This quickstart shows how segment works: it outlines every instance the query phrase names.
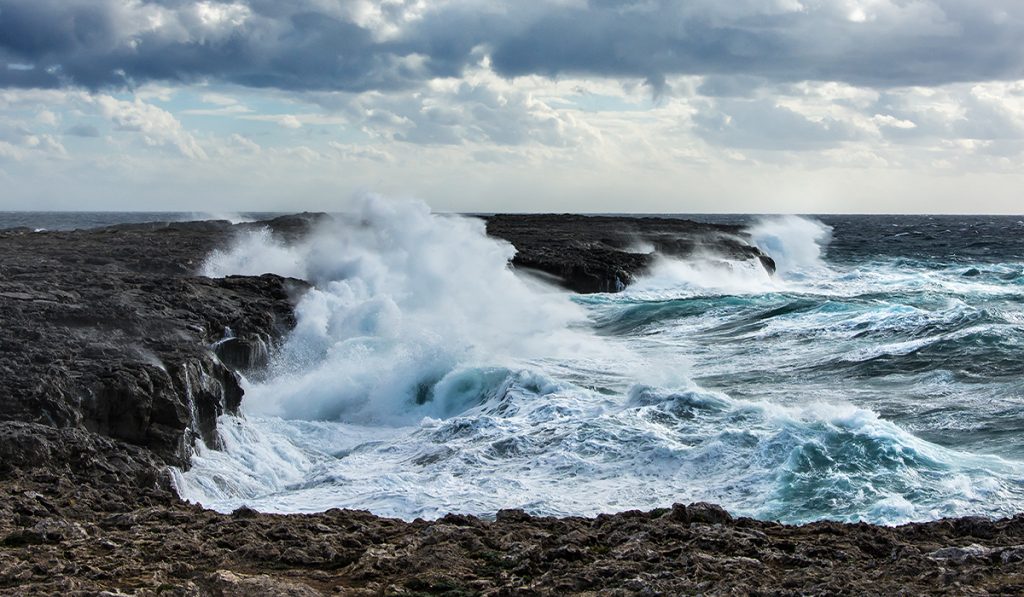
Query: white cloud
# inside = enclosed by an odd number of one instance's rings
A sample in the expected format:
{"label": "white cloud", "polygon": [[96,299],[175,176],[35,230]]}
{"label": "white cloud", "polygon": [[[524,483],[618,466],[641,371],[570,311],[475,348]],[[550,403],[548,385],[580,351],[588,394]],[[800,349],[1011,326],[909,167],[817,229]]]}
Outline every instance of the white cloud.
{"label": "white cloud", "polygon": [[39,123],[49,126],[56,126],[59,122],[58,116],[53,112],[49,110],[44,109],[37,114],[36,119]]}
{"label": "white cloud", "polygon": [[303,127],[302,123],[296,116],[288,114],[283,116],[278,120],[278,124],[285,128],[292,129],[298,129]]}
{"label": "white cloud", "polygon": [[335,114],[305,113],[299,114],[245,114],[239,115],[240,119],[261,122],[270,122],[275,123],[286,129],[296,130],[308,125],[342,125],[348,121],[343,117]]}
{"label": "white cloud", "polygon": [[24,155],[24,152],[12,143],[6,141],[0,140],[0,160],[11,160],[18,161],[22,159]]}
{"label": "white cloud", "polygon": [[913,129],[917,126],[913,121],[900,119],[890,115],[877,114],[872,117],[872,122],[881,127],[891,127],[899,129]]}
{"label": "white cloud", "polygon": [[200,96],[200,100],[204,103],[220,106],[232,106],[240,103],[238,99],[230,96],[218,93],[205,93]]}
{"label": "white cloud", "polygon": [[[99,201],[93,207],[131,208],[124,197],[147,197],[146,207],[207,208],[211,201],[224,202],[218,209],[331,209],[330,199],[357,189],[424,196],[440,209],[517,210],[650,211],[795,211],[964,210],[956,201],[976,183],[988,191],[972,208],[986,211],[1020,210],[1013,187],[1024,182],[1020,165],[1024,142],[1024,81],[876,88],[840,82],[781,83],[752,78],[679,76],[665,79],[673,94],[655,103],[641,81],[613,77],[501,78],[482,60],[462,76],[431,79],[415,92],[292,93],[206,86],[147,89],[145,97],[66,90],[0,90],[0,119],[8,128],[0,138],[0,158],[12,162],[8,198],[35,184],[58,196],[60,187]],[[185,120],[187,130],[178,116],[202,113],[209,118]],[[937,175],[948,179],[946,186],[931,183]],[[253,109],[272,105],[274,113]],[[901,189],[897,199],[885,189]]]}
{"label": "white cloud", "polygon": [[234,134],[230,136],[230,143],[248,153],[257,154],[261,153],[262,147],[257,143],[251,139],[238,134]]}
{"label": "white cloud", "polygon": [[181,124],[170,112],[137,98],[133,100],[120,100],[108,95],[90,96],[88,101],[96,105],[101,115],[113,122],[119,130],[140,133],[147,145],[173,148],[185,157],[193,159],[207,159],[206,153],[194,137],[183,128]]}

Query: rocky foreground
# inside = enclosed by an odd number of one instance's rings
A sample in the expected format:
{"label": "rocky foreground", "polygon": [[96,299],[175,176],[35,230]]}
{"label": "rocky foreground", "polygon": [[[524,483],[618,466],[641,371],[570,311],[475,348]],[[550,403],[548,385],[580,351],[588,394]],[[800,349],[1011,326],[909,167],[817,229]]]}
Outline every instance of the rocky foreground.
{"label": "rocky foreground", "polygon": [[[894,528],[826,523],[795,527],[732,517],[716,506],[701,504],[586,518],[536,518],[519,511],[500,511],[494,521],[454,515],[433,522],[388,520],[363,512],[336,510],[309,516],[266,515],[244,509],[227,516],[179,501],[171,489],[167,466],[187,467],[192,444],[199,440],[217,446],[216,416],[237,410],[242,397],[238,371],[257,372],[294,321],[291,308],[307,287],[304,282],[270,275],[212,280],[196,275],[203,257],[251,225],[209,222],[126,226],[80,232],[0,231],[0,594],[322,595],[701,594],[1024,594],[1024,515],[1003,521],[969,518]],[[768,258],[745,242],[739,230],[690,223],[596,220],[591,228],[579,217],[500,216],[488,219],[489,232],[512,241],[520,251],[514,266],[542,270],[581,292],[614,288],[643,272],[651,257],[628,243],[640,241],[671,254],[685,254],[703,246],[728,259]],[[281,236],[299,238],[318,218],[293,216],[264,223]]]}

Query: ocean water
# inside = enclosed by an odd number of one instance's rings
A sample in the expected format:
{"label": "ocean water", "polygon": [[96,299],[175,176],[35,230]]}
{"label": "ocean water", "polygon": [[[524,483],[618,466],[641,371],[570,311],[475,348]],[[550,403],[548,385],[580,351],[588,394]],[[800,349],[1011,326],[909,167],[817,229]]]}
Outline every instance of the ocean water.
{"label": "ocean water", "polygon": [[236,223],[268,218],[278,214],[262,212],[244,213],[246,214],[202,212],[118,212],[114,211],[58,212],[0,211],[0,229],[22,227],[30,228],[36,231],[61,231],[96,228],[121,224],[130,224],[152,222],[174,222],[219,219],[228,220]]}
{"label": "ocean water", "polygon": [[248,234],[204,264],[205,275],[277,273],[305,278],[316,286],[298,305],[298,326],[282,346],[269,370],[247,381],[242,416],[222,418],[223,452],[199,446],[192,470],[174,473],[181,496],[225,512],[243,505],[274,512],[311,512],[337,507],[365,509],[384,516],[436,518],[450,511],[489,515],[501,508],[519,507],[538,514],[585,515],[703,500],[720,504],[736,514],[795,523],[827,519],[893,524],[971,514],[998,516],[1024,512],[1024,219],[1017,217],[838,216],[804,217],[708,216],[709,221],[739,221],[780,266],[773,278],[754,264],[662,260],[647,277],[620,294],[573,295],[506,267],[513,247],[485,236],[481,221],[431,214],[425,205],[369,199],[301,244],[287,246],[265,231]]}

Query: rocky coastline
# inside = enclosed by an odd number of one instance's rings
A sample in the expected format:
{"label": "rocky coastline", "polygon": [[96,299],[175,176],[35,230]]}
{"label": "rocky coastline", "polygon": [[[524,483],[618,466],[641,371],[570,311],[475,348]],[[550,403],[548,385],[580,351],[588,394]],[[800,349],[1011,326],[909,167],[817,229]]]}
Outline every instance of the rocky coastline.
{"label": "rocky coastline", "polygon": [[751,243],[741,226],[700,223],[685,219],[650,217],[587,216],[570,214],[552,215],[515,215],[507,214],[486,217],[487,230],[490,235],[510,241],[518,249],[513,261],[514,266],[547,274],[569,289],[580,293],[615,292],[623,289],[649,270],[659,256],[686,258],[698,253],[704,256],[727,261],[745,261],[755,259],[772,275],[777,267],[774,260]]}
{"label": "rocky coastline", "polygon": [[[270,515],[243,509],[226,516],[177,499],[166,467],[187,467],[196,440],[217,447],[216,418],[237,411],[243,395],[238,373],[257,372],[294,323],[293,305],[308,286],[304,281],[271,275],[208,279],[197,274],[203,259],[243,230],[265,225],[282,237],[297,239],[323,216],[305,214],[251,224],[204,222],[127,225],[87,231],[36,233],[23,228],[0,232],[0,594],[304,595],[721,594],[1018,594],[1024,591],[1024,515],[1001,521],[968,518],[891,528],[823,522],[797,527],[733,517],[717,506],[700,504],[582,518],[538,518],[519,511],[501,511],[493,521],[455,514],[432,522],[383,519],[366,512],[333,510],[317,515]],[[771,272],[775,263],[748,242],[739,228],[666,219],[588,218],[580,216],[493,216],[486,218],[488,233],[510,241],[519,250],[512,266],[541,271],[579,293],[618,290],[649,269],[655,252],[680,257],[707,250],[724,259],[757,260]]]}

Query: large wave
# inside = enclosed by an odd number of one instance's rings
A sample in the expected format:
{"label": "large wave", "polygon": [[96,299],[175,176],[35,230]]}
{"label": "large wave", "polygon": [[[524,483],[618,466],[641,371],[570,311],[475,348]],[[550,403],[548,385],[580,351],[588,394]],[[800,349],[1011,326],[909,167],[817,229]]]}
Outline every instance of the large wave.
{"label": "large wave", "polygon": [[243,235],[230,250],[214,253],[202,269],[206,275],[275,273],[309,280],[314,286],[296,307],[297,326],[275,358],[265,383],[250,387],[244,406],[249,413],[294,419],[386,423],[403,423],[424,416],[449,416],[466,409],[500,382],[492,375],[466,373],[479,366],[510,368],[537,356],[578,360],[603,349],[593,337],[572,329],[585,320],[585,313],[562,292],[538,292],[535,285],[518,278],[507,266],[515,251],[509,243],[486,237],[482,220],[433,215],[422,202],[386,200],[371,196],[359,200],[351,213],[325,222],[307,239],[291,247],[274,238],[266,229]]}
{"label": "large wave", "polygon": [[750,241],[773,259],[777,268],[774,275],[768,273],[758,259],[743,261],[725,259],[713,253],[699,251],[685,259],[661,257],[656,260],[650,272],[628,288],[626,296],[630,298],[665,299],[704,294],[754,294],[800,288],[800,283],[810,278],[826,276],[830,273],[823,259],[825,248],[831,239],[831,229],[819,221],[799,216],[767,216],[759,219],[745,230]]}
{"label": "large wave", "polygon": [[[834,271],[822,262],[830,231],[818,222],[801,218],[768,218],[750,226],[749,236],[780,263],[774,279],[755,264],[728,265],[713,258],[663,262],[646,278],[622,294],[575,296],[518,276],[506,266],[515,249],[487,236],[481,220],[433,215],[424,204],[367,197],[349,214],[326,222],[303,241],[288,246],[265,229],[242,235],[230,249],[211,255],[203,270],[208,275],[277,273],[307,279],[314,285],[295,310],[298,321],[260,383],[247,383],[242,416],[221,418],[222,452],[200,446],[190,471],[175,474],[181,496],[226,511],[245,504],[267,511],[304,512],[351,506],[402,518],[436,517],[450,511],[487,514],[509,506],[544,514],[589,514],[699,500],[718,502],[738,514],[796,522],[825,518],[894,523],[970,513],[1007,514],[1024,504],[1024,475],[1015,462],[967,453],[926,442],[867,408],[850,405],[844,385],[808,366],[830,363],[830,371],[874,357],[841,351],[862,336],[878,347],[931,324],[946,333],[961,320],[900,307],[877,309],[871,294],[883,279],[892,284],[960,284],[947,275],[924,279],[889,269]],[[730,395],[694,384],[690,374],[735,388]],[[784,373],[805,377],[799,386],[787,385]],[[861,302],[838,302],[847,295]]]}

